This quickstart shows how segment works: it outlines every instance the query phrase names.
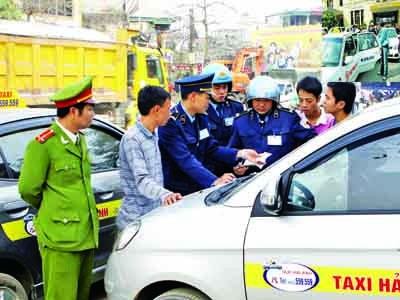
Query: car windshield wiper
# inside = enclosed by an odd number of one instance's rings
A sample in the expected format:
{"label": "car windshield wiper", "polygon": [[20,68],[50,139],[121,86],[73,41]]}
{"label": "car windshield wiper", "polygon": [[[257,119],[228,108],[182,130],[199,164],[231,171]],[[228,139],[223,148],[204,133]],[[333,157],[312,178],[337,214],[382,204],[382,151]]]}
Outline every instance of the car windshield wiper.
{"label": "car windshield wiper", "polygon": [[222,186],[216,190],[215,190],[206,196],[205,200],[205,204],[209,206],[217,204],[227,196],[233,189],[249,179],[253,177],[256,173],[253,173],[247,176],[238,178],[233,181],[232,182]]}

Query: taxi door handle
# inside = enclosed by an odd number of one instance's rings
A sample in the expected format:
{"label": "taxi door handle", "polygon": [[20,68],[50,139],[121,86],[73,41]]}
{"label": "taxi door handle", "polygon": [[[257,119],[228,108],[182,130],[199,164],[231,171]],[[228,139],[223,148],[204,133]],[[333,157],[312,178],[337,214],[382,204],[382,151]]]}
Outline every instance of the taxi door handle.
{"label": "taxi door handle", "polygon": [[109,200],[113,198],[114,194],[114,192],[112,191],[110,192],[106,192],[96,193],[96,194],[100,199],[106,201],[104,200]]}

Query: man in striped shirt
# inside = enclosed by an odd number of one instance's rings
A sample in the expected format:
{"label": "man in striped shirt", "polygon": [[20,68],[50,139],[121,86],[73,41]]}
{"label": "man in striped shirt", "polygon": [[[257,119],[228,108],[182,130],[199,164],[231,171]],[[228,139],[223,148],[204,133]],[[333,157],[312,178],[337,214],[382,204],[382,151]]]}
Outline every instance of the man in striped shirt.
{"label": "man in striped shirt", "polygon": [[163,187],[163,176],[160,153],[158,145],[158,141],[157,128],[166,124],[170,115],[170,111],[171,103],[170,94],[161,88],[154,86],[147,86],[140,90],[138,97],[138,107],[141,117],[134,126],[127,131],[122,140],[120,146],[120,172],[121,184],[124,194],[123,201],[117,219],[117,225],[120,230],[124,228],[131,222],[161,205],[169,205],[174,203],[182,198],[181,194],[171,192]]}

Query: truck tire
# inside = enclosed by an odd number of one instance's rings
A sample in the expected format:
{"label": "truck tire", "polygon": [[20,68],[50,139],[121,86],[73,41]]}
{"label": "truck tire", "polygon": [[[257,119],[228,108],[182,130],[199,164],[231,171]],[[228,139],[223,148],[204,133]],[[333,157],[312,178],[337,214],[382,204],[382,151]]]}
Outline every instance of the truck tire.
{"label": "truck tire", "polygon": [[154,300],[212,300],[200,292],[193,289],[187,288],[178,288],[166,292],[155,298]]}
{"label": "truck tire", "polygon": [[28,297],[24,288],[20,282],[16,279],[8,274],[0,273],[0,294],[4,299],[17,300],[28,300]]}

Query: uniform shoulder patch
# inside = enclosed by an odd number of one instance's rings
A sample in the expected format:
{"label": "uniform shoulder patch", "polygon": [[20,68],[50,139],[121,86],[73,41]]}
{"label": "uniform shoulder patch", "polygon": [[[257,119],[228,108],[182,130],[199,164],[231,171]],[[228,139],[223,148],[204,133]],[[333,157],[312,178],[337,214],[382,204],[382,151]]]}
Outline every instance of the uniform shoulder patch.
{"label": "uniform shoulder patch", "polygon": [[179,114],[180,114],[178,110],[172,110],[170,114],[170,116],[173,120],[177,120],[179,116]]}
{"label": "uniform shoulder patch", "polygon": [[35,137],[35,140],[42,144],[44,143],[50,138],[55,135],[54,129],[48,128]]}
{"label": "uniform shoulder patch", "polygon": [[246,115],[250,113],[251,110],[246,110],[240,113],[235,116],[235,120],[237,118],[239,118]]}

